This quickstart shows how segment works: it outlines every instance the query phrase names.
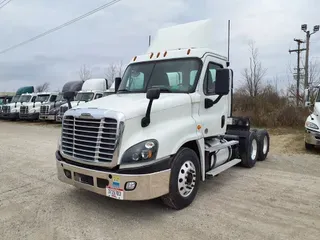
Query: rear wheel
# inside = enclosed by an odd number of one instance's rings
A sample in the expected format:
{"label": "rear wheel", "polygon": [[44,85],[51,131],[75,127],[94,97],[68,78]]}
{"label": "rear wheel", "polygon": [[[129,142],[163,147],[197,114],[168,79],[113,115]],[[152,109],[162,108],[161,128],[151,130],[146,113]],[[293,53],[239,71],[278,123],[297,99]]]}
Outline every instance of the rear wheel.
{"label": "rear wheel", "polygon": [[169,187],[169,193],[161,198],[165,205],[169,206],[171,208],[178,210],[182,209],[190,205],[194,199],[197,193],[199,187],[200,179],[200,166],[199,159],[196,153],[192,149],[186,148],[181,148],[178,152],[172,163],[170,180]]}
{"label": "rear wheel", "polygon": [[267,157],[269,151],[270,137],[267,131],[263,129],[259,130],[256,130],[257,137],[258,141],[258,161],[264,161]]}
{"label": "rear wheel", "polygon": [[249,132],[245,142],[244,141],[244,146],[241,151],[240,153],[241,159],[241,165],[248,168],[251,168],[255,166],[258,156],[258,140],[256,131],[251,131],[253,132]]}

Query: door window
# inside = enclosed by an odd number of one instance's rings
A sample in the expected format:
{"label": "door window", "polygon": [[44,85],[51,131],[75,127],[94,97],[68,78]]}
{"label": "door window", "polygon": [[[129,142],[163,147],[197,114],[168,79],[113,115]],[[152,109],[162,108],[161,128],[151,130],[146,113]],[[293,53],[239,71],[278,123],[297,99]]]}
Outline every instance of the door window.
{"label": "door window", "polygon": [[207,69],[204,82],[204,91],[205,95],[215,95],[215,87],[216,73],[216,69],[222,68],[221,66],[214,63],[210,62]]}

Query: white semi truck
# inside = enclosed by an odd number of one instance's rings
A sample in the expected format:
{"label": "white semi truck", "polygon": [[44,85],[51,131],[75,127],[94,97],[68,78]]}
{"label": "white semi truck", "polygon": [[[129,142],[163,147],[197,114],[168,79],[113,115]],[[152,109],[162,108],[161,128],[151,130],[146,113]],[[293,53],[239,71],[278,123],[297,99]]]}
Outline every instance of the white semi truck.
{"label": "white semi truck", "polygon": [[103,78],[92,78],[94,79],[89,79],[84,82],[82,86],[80,91],[78,91],[74,99],[70,103],[70,107],[68,102],[60,106],[59,112],[56,119],[57,123],[62,121],[63,114],[69,109],[82,104],[102,97],[104,92],[108,89],[108,80]]}
{"label": "white semi truck", "polygon": [[18,101],[14,103],[7,104],[4,108],[3,114],[3,118],[7,120],[15,120],[19,119],[20,107],[34,102],[37,96],[37,93],[24,93],[20,95]]}
{"label": "white semi truck", "polygon": [[[308,150],[312,150],[315,146],[319,147],[320,145],[320,85],[316,86],[311,86],[311,88],[306,90],[305,92],[305,96],[306,98],[305,103],[307,107],[311,107],[311,112],[309,116],[307,118],[305,124],[305,148]],[[314,91],[315,93],[314,103],[310,103],[310,91]]]}
{"label": "white semi truck", "polygon": [[[238,164],[247,168],[253,168],[258,160],[262,161],[266,159],[269,151],[269,133],[265,130],[250,130],[250,121],[246,118],[232,116],[233,94],[233,72],[228,67],[228,59],[216,53],[204,43],[212,44],[214,39],[207,36],[212,28],[212,21],[204,20],[159,30],[157,35],[146,54],[135,56],[127,67],[122,78],[115,78],[115,93],[70,109],[64,114],[61,135],[56,153],[57,176],[60,181],[112,198],[122,200],[146,200],[160,197],[166,205],[174,209],[182,209],[192,203],[196,196],[200,181],[205,181],[208,176],[214,176]],[[73,97],[66,94],[66,98]]]}
{"label": "white semi truck", "polygon": [[21,106],[20,107],[19,118],[22,120],[38,120],[39,118],[40,112],[40,108],[42,104],[54,103],[59,93],[57,92],[40,92],[42,93],[37,93],[37,95],[35,99],[33,101],[26,104],[24,104]]}

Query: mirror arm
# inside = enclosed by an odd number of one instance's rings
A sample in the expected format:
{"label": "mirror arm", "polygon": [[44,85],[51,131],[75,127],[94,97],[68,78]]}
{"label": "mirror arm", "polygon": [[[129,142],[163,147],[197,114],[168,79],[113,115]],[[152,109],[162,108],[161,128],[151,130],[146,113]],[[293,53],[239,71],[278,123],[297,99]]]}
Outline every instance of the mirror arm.
{"label": "mirror arm", "polygon": [[150,123],[150,117],[151,109],[153,101],[153,99],[149,99],[151,100],[149,101],[146,113],[146,116],[142,118],[141,123],[141,127],[147,127]]}

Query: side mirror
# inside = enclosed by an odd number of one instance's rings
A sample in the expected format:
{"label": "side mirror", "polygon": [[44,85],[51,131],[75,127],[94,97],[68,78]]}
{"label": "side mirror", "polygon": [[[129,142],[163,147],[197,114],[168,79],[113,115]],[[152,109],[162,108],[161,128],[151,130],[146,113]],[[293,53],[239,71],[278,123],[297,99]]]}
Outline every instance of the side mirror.
{"label": "side mirror", "polygon": [[147,127],[150,123],[150,117],[151,111],[153,100],[158,99],[160,96],[160,92],[161,92],[160,88],[151,88],[147,90],[146,98],[150,100],[147,108],[146,114],[141,120],[141,126],[143,127]]}
{"label": "side mirror", "polygon": [[74,99],[75,93],[73,92],[65,92],[64,91],[63,96],[66,100],[68,100],[72,101],[73,97]]}
{"label": "side mirror", "polygon": [[116,77],[115,80],[115,92],[117,92],[119,87],[121,83],[121,79],[122,81],[121,77]]}
{"label": "side mirror", "polygon": [[158,99],[160,96],[160,92],[161,92],[160,88],[151,88],[147,90],[147,96],[146,94],[147,99],[151,100]]}
{"label": "side mirror", "polygon": [[217,69],[216,72],[215,90],[215,93],[218,95],[228,95],[230,90],[230,70],[226,68],[224,69]]}
{"label": "side mirror", "polygon": [[75,92],[64,92],[63,95],[63,97],[67,100],[69,109],[73,108],[72,107],[71,102],[73,99],[75,95]]}

